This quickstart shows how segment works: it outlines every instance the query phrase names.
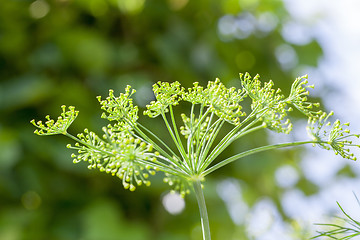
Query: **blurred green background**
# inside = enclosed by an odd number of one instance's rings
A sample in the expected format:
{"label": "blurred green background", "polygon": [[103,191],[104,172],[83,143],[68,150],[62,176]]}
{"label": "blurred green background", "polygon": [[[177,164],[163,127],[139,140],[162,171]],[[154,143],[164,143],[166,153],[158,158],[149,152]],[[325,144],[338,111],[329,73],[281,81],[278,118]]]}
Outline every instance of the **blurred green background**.
{"label": "blurred green background", "polygon": [[[171,215],[163,207],[161,199],[168,191],[168,186],[162,182],[161,172],[154,177],[150,188],[140,187],[134,193],[123,189],[119,179],[87,169],[84,164],[73,165],[70,157],[71,151],[64,147],[70,140],[60,136],[40,137],[33,134],[34,127],[28,122],[32,119],[42,120],[45,115],[58,116],[62,104],[76,106],[80,113],[70,131],[75,134],[86,127],[98,132],[106,123],[100,116],[101,112],[95,96],[106,96],[109,88],[121,93],[127,84],[138,90],[135,102],[142,108],[152,99],[151,85],[157,81],[178,81],[188,88],[195,80],[203,84],[218,77],[228,86],[239,86],[238,73],[247,71],[253,75],[259,73],[263,80],[273,79],[278,87],[288,90],[293,79],[307,66],[315,66],[322,53],[318,43],[313,41],[304,45],[295,45],[287,42],[281,35],[282,26],[290,17],[280,0],[111,0],[0,0],[0,240],[39,240],[43,239],[62,240],[80,239],[85,240],[202,239],[197,204],[192,195],[186,197],[186,208],[180,215]],[[244,199],[250,207],[259,198],[267,196],[276,202],[282,213],[278,195],[284,190],[275,184],[274,171],[284,163],[295,167],[300,157],[300,150],[288,150],[260,154],[237,162],[214,173],[205,183],[205,191],[212,231],[213,239],[246,239],[245,227],[234,223],[217,189],[219,181],[232,177],[242,181]],[[265,144],[267,140],[267,132],[262,132],[232,146],[226,154]],[[308,194],[318,189],[302,177],[296,186]],[[160,122],[152,126],[154,132],[163,130]]]}

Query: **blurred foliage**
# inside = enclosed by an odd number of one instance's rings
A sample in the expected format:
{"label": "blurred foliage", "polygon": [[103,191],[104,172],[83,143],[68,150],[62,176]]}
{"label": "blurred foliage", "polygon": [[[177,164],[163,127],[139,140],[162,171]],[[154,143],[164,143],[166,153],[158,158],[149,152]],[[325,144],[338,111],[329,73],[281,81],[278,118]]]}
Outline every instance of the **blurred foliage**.
{"label": "blurred foliage", "polygon": [[[281,34],[282,26],[290,18],[281,0],[201,0],[195,1],[177,0],[0,0],[0,220],[0,239],[6,240],[29,239],[81,239],[85,240],[140,239],[201,239],[201,231],[197,205],[192,195],[186,198],[186,209],[180,215],[172,216],[163,209],[160,198],[169,189],[156,177],[151,188],[141,187],[133,194],[123,189],[118,179],[89,170],[84,166],[71,164],[70,151],[64,147],[68,140],[61,137],[43,138],[32,134],[34,129],[29,122],[32,118],[41,119],[47,114],[58,116],[62,104],[76,106],[80,113],[71,130],[75,133],[82,131],[85,126],[97,131],[105,123],[100,118],[100,108],[95,97],[99,95],[106,96],[110,88],[121,92],[128,83],[138,90],[136,102],[141,108],[152,99],[151,85],[157,81],[178,81],[189,87],[195,80],[203,84],[218,77],[227,85],[239,86],[238,73],[247,71],[254,75],[258,72],[264,80],[274,79],[276,86],[287,89],[299,70],[308,65],[315,66],[321,53],[318,43],[314,41],[302,46],[286,42]],[[209,215],[214,239],[244,239],[244,227],[233,223],[224,203],[216,192],[217,182],[228,177],[240,178],[246,187],[243,193],[249,206],[264,195],[277,201],[282,190],[275,184],[274,171],[283,164],[296,165],[299,156],[294,149],[251,156],[212,174],[205,186]],[[266,132],[237,143],[228,151],[237,151],[257,146],[267,141]],[[161,130],[164,126],[154,120],[151,126]],[[305,179],[300,182],[303,188],[310,188]],[[295,59],[285,59],[289,51]]]}

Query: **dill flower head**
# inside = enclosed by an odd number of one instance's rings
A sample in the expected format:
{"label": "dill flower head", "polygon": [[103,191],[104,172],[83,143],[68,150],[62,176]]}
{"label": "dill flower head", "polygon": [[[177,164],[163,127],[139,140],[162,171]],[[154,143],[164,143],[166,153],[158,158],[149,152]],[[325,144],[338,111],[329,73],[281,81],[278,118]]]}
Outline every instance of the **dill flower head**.
{"label": "dill flower head", "polygon": [[[327,120],[333,113],[328,114],[318,109],[319,104],[308,99],[310,84],[309,86],[306,75],[298,78],[293,82],[289,95],[285,96],[280,89],[274,89],[274,81],[261,82],[258,74],[253,79],[249,74],[240,74],[241,88],[227,87],[218,79],[214,81],[209,81],[205,88],[196,82],[188,89],[183,88],[179,82],[158,82],[153,85],[155,100],[150,102],[146,107],[144,115],[153,118],[160,116],[164,122],[164,130],[168,132],[170,138],[167,140],[161,139],[157,133],[138,122],[139,118],[138,113],[139,108],[133,104],[132,96],[136,91],[129,86],[125,87],[125,92],[115,96],[113,90],[109,90],[109,96],[104,99],[97,97],[104,112],[101,117],[113,122],[102,129],[104,133],[101,137],[87,129],[75,136],[69,134],[67,130],[78,114],[74,107],[67,108],[62,105],[62,112],[56,121],[46,115],[46,122],[32,120],[31,123],[37,127],[36,134],[41,135],[63,134],[75,140],[76,144],[67,146],[78,152],[72,154],[74,164],[83,161],[88,163],[88,169],[96,169],[120,178],[124,187],[132,191],[141,185],[150,185],[149,176],[161,171],[165,173],[164,181],[183,196],[188,192],[192,182],[203,181],[206,175],[229,163],[249,154],[281,147],[312,143],[326,149],[331,150],[342,157],[355,160],[354,154],[350,152],[349,147],[360,147],[352,142],[352,137],[359,138],[359,135],[351,134],[347,128],[349,124],[341,124],[339,120],[331,123]],[[279,133],[291,133],[292,125],[289,115],[292,110],[297,110],[304,115],[309,118],[308,131],[311,137],[311,141],[264,146],[249,150],[219,161],[217,160],[221,153],[233,142],[251,133],[266,128]],[[178,127],[176,112],[173,107],[178,105],[183,101],[191,107],[187,113],[179,113],[183,123]],[[250,106],[244,109],[248,109],[247,114],[243,109],[244,98],[250,99]],[[220,140],[219,133],[227,131]]]}
{"label": "dill flower head", "polygon": [[335,114],[331,111],[330,113],[324,113],[318,118],[309,118],[309,124],[307,127],[308,133],[316,143],[312,145],[317,145],[327,150],[333,150],[335,154],[347,159],[356,160],[356,158],[353,153],[350,152],[350,147],[360,147],[360,145],[353,144],[352,137],[359,138],[360,134],[351,134],[348,128],[350,124],[348,123],[342,124],[339,119],[332,123],[328,119]]}
{"label": "dill flower head", "polygon": [[77,117],[79,112],[75,110],[75,107],[71,106],[66,111],[66,106],[62,104],[61,109],[62,107],[62,112],[60,116],[58,117],[56,121],[50,118],[49,114],[45,117],[47,121],[46,120],[45,124],[41,121],[39,121],[35,122],[35,119],[31,120],[31,122],[34,126],[38,128],[34,132],[35,134],[40,135],[45,135],[66,134],[69,127],[76,118]]}
{"label": "dill flower head", "polygon": [[184,89],[181,86],[179,82],[167,83],[169,82],[160,82],[160,81],[153,85],[153,90],[156,100],[157,101],[154,101],[150,102],[150,104],[146,106],[148,110],[144,111],[144,115],[148,115],[149,117],[154,118],[161,114],[162,113],[166,113],[168,112],[168,108],[170,105],[174,106],[178,105],[180,100],[181,100],[181,96]]}
{"label": "dill flower head", "polygon": [[128,85],[125,89],[125,93],[120,93],[119,97],[115,97],[113,90],[109,90],[109,95],[106,99],[102,100],[100,95],[97,98],[101,106],[101,109],[105,111],[102,115],[102,117],[111,121],[115,120],[122,123],[130,124],[134,124],[138,119],[138,107],[133,105],[133,100],[131,97],[136,91],[135,89],[131,89],[131,86]]}
{"label": "dill flower head", "polygon": [[88,162],[88,169],[98,169],[102,172],[105,172],[113,175],[119,177],[122,181],[124,188],[133,191],[136,189],[136,185],[139,186],[143,184],[147,186],[151,184],[148,179],[149,175],[154,175],[159,169],[153,164],[156,160],[157,152],[153,152],[153,146],[133,137],[125,132],[113,132],[109,129],[104,127],[103,129],[104,133],[103,138],[98,137],[95,133],[85,129],[83,133],[78,134],[78,137],[83,143],[77,143],[73,146],[69,144],[66,147],[77,150],[77,154],[73,152],[72,157],[74,158],[73,162],[76,163],[83,161]]}

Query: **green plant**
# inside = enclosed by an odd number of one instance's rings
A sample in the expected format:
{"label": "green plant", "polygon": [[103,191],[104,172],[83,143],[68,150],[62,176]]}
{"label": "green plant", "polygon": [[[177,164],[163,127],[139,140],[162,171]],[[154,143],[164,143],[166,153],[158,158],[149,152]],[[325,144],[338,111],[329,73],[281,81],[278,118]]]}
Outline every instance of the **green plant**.
{"label": "green plant", "polygon": [[[74,163],[82,161],[88,162],[88,169],[98,169],[103,172],[109,173],[120,178],[125,188],[133,191],[142,184],[150,186],[149,176],[161,171],[165,173],[164,181],[183,196],[193,189],[199,205],[203,235],[203,239],[211,239],[208,217],[202,187],[202,183],[207,175],[220,168],[236,160],[249,155],[273,149],[309,144],[317,145],[328,150],[333,149],[335,153],[349,159],[356,160],[353,154],[349,151],[349,147],[358,145],[353,144],[350,138],[360,136],[352,134],[346,128],[349,124],[341,124],[338,119],[332,124],[327,120],[333,113],[326,113],[317,109],[319,105],[308,100],[308,88],[314,87],[307,85],[307,76],[297,78],[293,83],[288,96],[283,95],[280,89],[274,90],[272,81],[262,84],[258,75],[253,78],[247,73],[240,75],[241,89],[227,88],[218,79],[208,82],[207,87],[203,87],[196,83],[189,89],[183,88],[179,82],[157,82],[153,87],[155,101],[150,102],[144,114],[151,118],[161,117],[177,149],[173,149],[148,128],[141,124],[138,120],[138,107],[133,104],[132,96],[136,91],[129,86],[126,87],[125,92],[116,97],[113,90],[109,90],[109,96],[105,99],[98,97],[103,112],[102,117],[114,123],[104,127],[102,137],[86,129],[75,137],[68,132],[68,128],[78,115],[74,107],[67,108],[62,105],[62,112],[58,120],[52,120],[48,115],[46,123],[31,121],[38,129],[34,132],[39,135],[45,135],[64,134],[77,142],[66,147],[76,150],[72,155]],[[288,134],[292,129],[292,124],[288,115],[295,108],[309,119],[308,130],[311,140],[285,143],[263,146],[245,151],[225,159],[217,160],[219,155],[233,142],[251,133],[267,128],[275,132]],[[182,102],[189,104],[189,113],[181,113],[182,124],[179,128],[174,113],[174,107]],[[251,102],[249,114],[243,111],[242,105],[244,98],[250,98]],[[224,124],[231,126],[231,130],[226,133],[222,139],[217,138],[218,134],[225,129]]]}
{"label": "green plant", "polygon": [[[336,224],[318,224],[316,225],[328,227],[331,229],[323,232],[319,231],[317,232],[320,234],[310,239],[313,239],[321,237],[328,237],[329,239],[333,239],[346,240],[351,239],[355,237],[360,236],[360,222],[354,219],[348,214],[344,211],[340,204],[337,202],[338,205],[340,209],[345,216],[346,217],[336,217],[343,223],[342,225]],[[360,207],[360,203],[359,200],[355,194],[354,194],[357,201]]]}

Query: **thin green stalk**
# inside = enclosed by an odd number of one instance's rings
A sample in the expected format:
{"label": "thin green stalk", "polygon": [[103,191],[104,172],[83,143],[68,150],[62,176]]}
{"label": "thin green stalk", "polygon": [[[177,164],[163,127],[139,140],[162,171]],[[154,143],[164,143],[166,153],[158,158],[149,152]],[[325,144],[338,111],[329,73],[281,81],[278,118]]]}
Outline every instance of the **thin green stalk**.
{"label": "thin green stalk", "polygon": [[[208,153],[213,142],[214,141],[217,134],[222,125],[223,121],[219,119],[213,123],[212,122],[214,114],[212,112],[209,120],[206,131],[205,132],[200,140],[199,146],[201,146],[200,151],[198,146],[197,151],[198,153],[199,151],[198,157],[199,161],[198,162],[197,169],[199,170],[205,159],[207,154]],[[220,128],[219,126],[220,123]]]}
{"label": "thin green stalk", "polygon": [[155,148],[165,156],[169,158],[171,158],[171,155],[164,150],[149,137],[139,128],[136,126],[138,125],[153,137],[160,143],[174,156],[178,157],[172,149],[160,139],[157,135],[153,133],[148,129],[144,126],[139,123],[136,123],[138,124],[134,126],[134,130],[139,134],[141,135],[141,140],[145,141],[153,145],[154,145]]}
{"label": "thin green stalk", "polygon": [[[194,110],[195,106],[193,103],[191,110],[190,117],[190,126],[193,130],[188,137],[187,146],[189,157],[190,159],[190,157],[193,159],[194,163],[194,171],[198,171],[198,162],[200,158],[199,157],[199,146],[205,145],[199,142],[200,138],[201,126],[204,120],[206,122],[206,118],[209,112],[210,112],[208,108],[203,115],[203,111],[204,107],[202,105],[199,110],[198,122],[194,125],[194,120],[196,119],[194,114]],[[210,123],[213,116],[213,112],[210,117],[210,119],[209,123]],[[195,140],[196,142],[196,146],[193,146],[193,141]],[[207,131],[206,133],[203,135],[206,135]],[[208,125],[207,130],[209,127]]]}
{"label": "thin green stalk", "polygon": [[[258,106],[253,109],[253,110],[242,122],[231,130],[218,144],[213,150],[210,154],[210,156],[208,160],[208,164],[204,167],[207,167],[218,155],[234,141],[250,132],[263,128],[265,128],[265,126],[261,125],[253,128],[248,131],[245,131],[260,121],[261,115],[259,117],[260,112],[258,112]],[[250,121],[254,116],[256,118],[251,121],[251,122],[242,129],[240,131],[240,129],[246,122]]]}
{"label": "thin green stalk", "polygon": [[[179,152],[183,159],[187,162],[188,166],[191,166],[191,164],[186,154],[183,146],[181,140],[180,143],[174,133],[173,129],[171,127],[169,122],[168,121],[164,112],[162,112],[161,115],[164,121],[169,133],[175,144]],[[170,117],[173,118],[173,115]]]}
{"label": "thin green stalk", "polygon": [[[194,149],[193,141],[196,140],[194,141],[198,142],[198,134],[200,130],[201,126],[201,122],[199,121],[196,128],[194,125],[195,121],[194,109],[196,105],[192,104],[190,115],[190,129],[193,129],[190,134],[188,138],[187,144],[188,156],[192,165],[192,169],[195,173],[197,156],[194,155],[198,153]],[[199,113],[199,117],[200,119],[200,115]],[[199,110],[202,111],[202,109]]]}
{"label": "thin green stalk", "polygon": [[82,144],[89,148],[97,151],[100,152],[110,155],[114,155],[112,154],[114,153],[106,151],[99,149],[92,145],[91,145],[84,141],[80,139],[79,139],[71,134],[70,134],[66,132],[66,134],[63,134],[66,136],[76,141],[77,142]]}
{"label": "thin green stalk", "polygon": [[203,236],[203,240],[211,240],[211,236],[209,222],[207,210],[204,196],[202,188],[200,179],[198,179],[193,181],[193,186],[196,197],[198,204],[200,213],[202,230]]}
{"label": "thin green stalk", "polygon": [[145,141],[151,143],[154,147],[157,150],[165,156],[171,163],[172,164],[176,166],[187,174],[190,174],[190,169],[185,167],[185,165],[181,164],[180,164],[176,161],[171,161],[171,159],[178,158],[179,158],[172,150],[167,144],[166,144],[158,137],[145,127],[140,124],[137,124],[141,127],[157,140],[168,149],[173,156],[170,155],[164,150],[159,146],[150,138],[139,129],[138,127],[134,128],[135,130],[143,136]]}
{"label": "thin green stalk", "polygon": [[249,121],[254,117],[257,115],[257,108],[259,107],[256,107],[246,118],[245,120],[231,130],[220,142],[211,154],[214,152],[218,152],[220,149],[220,153],[229,145],[234,141],[240,137],[239,135],[248,129],[252,126],[259,122],[260,118],[261,117],[257,117],[253,120],[247,125],[242,129],[240,130],[241,127],[245,125],[245,123]]}
{"label": "thin green stalk", "polygon": [[180,151],[186,155],[186,153],[180,137],[176,123],[173,111],[171,104],[169,107],[170,111],[170,114],[171,118],[174,131],[175,135],[176,138],[180,148],[179,151]]}
{"label": "thin green stalk", "polygon": [[[180,164],[176,161],[171,161],[171,159],[175,158],[179,158],[169,146],[163,142],[160,138],[147,128],[141,124],[139,123],[135,124],[131,124],[133,123],[127,121],[128,124],[133,127],[133,129],[141,136],[136,136],[136,135],[132,133],[135,137],[139,138],[143,141],[147,142],[153,145],[155,149],[165,156],[167,160],[165,160],[176,166],[185,173],[188,174],[190,173],[188,168],[185,168],[184,165]],[[142,128],[143,129],[158,141],[164,146],[166,147],[166,149],[174,156],[172,156],[163,149],[157,144],[155,143],[153,139],[152,139],[143,132],[140,128]]]}
{"label": "thin green stalk", "polygon": [[218,156],[228,147],[231,143],[240,138],[240,137],[252,132],[265,128],[265,126],[264,125],[261,125],[254,127],[246,131],[245,130],[249,127],[247,126],[238,133],[235,134],[225,142],[216,146],[210,154],[202,166],[201,169],[202,170],[206,169]]}
{"label": "thin green stalk", "polygon": [[[193,137],[193,132],[190,132],[190,133],[187,140],[187,149],[188,157],[190,160],[192,156],[191,153]],[[190,129],[193,129],[193,118],[194,104],[192,104],[190,114]]]}
{"label": "thin green stalk", "polygon": [[264,146],[256,148],[237,154],[222,161],[204,171],[202,175],[204,177],[210,173],[226,165],[243,157],[253,154],[269,150],[280,148],[289,147],[307,144],[312,143],[320,143],[317,141],[301,141],[299,142],[294,142],[278,144]]}
{"label": "thin green stalk", "polygon": [[[206,157],[208,154],[214,142],[216,137],[220,131],[225,121],[219,119],[212,125],[215,125],[211,127],[213,131],[211,133],[208,140],[203,143],[205,144],[203,145],[206,146],[201,149],[201,166],[197,167],[199,168],[200,172],[207,167],[203,167],[206,165],[208,159]],[[203,139],[207,140],[205,135]],[[206,142],[206,145],[205,143]]]}
{"label": "thin green stalk", "polygon": [[[196,161],[198,160],[199,156],[199,151],[200,141],[199,141],[201,133],[201,129],[202,121],[200,121],[200,120],[202,113],[203,108],[201,108],[200,111],[199,116],[199,120],[198,124],[196,128],[194,128],[194,131],[196,131],[196,137],[195,135],[196,141],[196,146],[192,148],[194,149],[195,147],[196,151],[195,149],[195,154],[194,158]],[[206,121],[206,118],[204,118],[204,121]],[[195,165],[197,166],[197,161],[196,163]],[[192,111],[193,113],[193,108]],[[197,167],[195,168],[197,169]],[[194,104],[193,105],[194,107]]]}
{"label": "thin green stalk", "polygon": [[[180,176],[185,177],[189,175],[185,172],[181,172],[175,168],[169,168],[169,166],[158,161],[156,163],[142,160],[139,160],[137,161],[147,165],[151,166],[155,168],[158,168],[158,171],[162,171],[168,173],[178,176]],[[155,155],[150,155],[153,156]],[[156,157],[158,157],[157,155]]]}
{"label": "thin green stalk", "polygon": [[[236,126],[229,132],[223,138],[215,147],[211,152],[208,159],[207,160],[208,164],[205,165],[203,164],[202,170],[206,168],[222,151],[236,139],[233,139],[234,136],[236,136],[240,133],[238,132],[241,127],[255,115],[254,113],[255,109],[245,120],[238,125]],[[240,131],[243,131],[256,123],[257,121],[256,122],[255,120],[250,123],[243,129]]]}
{"label": "thin green stalk", "polygon": [[[198,156],[199,154],[199,146],[203,146],[202,141],[200,138],[201,128],[202,123],[203,125],[203,121],[206,121],[206,118],[203,118],[201,117],[202,107],[201,110],[199,114],[199,120],[196,126],[194,127],[194,131],[192,132],[196,132],[196,148],[195,146],[196,151],[195,151]],[[212,112],[211,114],[208,122],[207,129],[204,134],[205,135],[207,134],[210,127],[210,124],[212,120],[213,114]],[[208,112],[207,110],[206,113]]]}

